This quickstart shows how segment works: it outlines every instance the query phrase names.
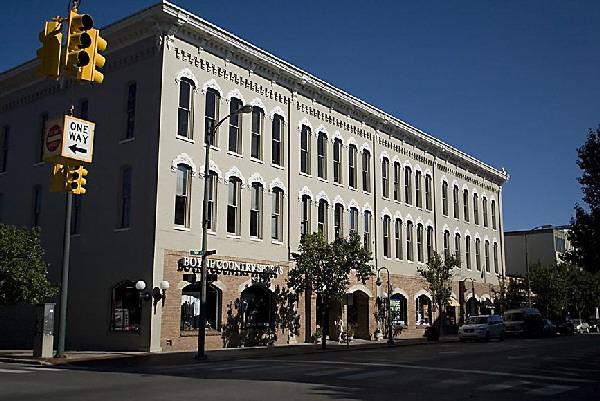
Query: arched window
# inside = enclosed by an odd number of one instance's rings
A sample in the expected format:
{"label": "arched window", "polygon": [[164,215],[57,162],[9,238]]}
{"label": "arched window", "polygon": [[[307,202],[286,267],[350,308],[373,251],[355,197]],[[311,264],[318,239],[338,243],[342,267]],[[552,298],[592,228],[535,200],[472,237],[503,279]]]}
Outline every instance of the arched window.
{"label": "arched window", "polygon": [[275,187],[272,191],[272,212],[271,225],[272,239],[279,241],[283,241],[283,193],[282,189]]}
{"label": "arched window", "polygon": [[369,253],[371,250],[371,212],[367,210],[365,211],[364,212],[364,230],[363,237],[364,243],[364,247]]}
{"label": "arched window", "polygon": [[210,170],[207,180],[206,185],[208,185],[208,198],[207,221],[207,229],[212,231],[216,230],[217,204],[217,189],[218,177],[216,172]]}
{"label": "arched window", "polygon": [[341,203],[336,203],[334,206],[334,238],[339,238],[343,237],[343,215],[344,207]]}
{"label": "arched window", "polygon": [[402,253],[403,248],[402,233],[403,229],[402,224],[402,220],[396,217],[395,222],[395,254],[397,259],[403,259],[403,251]]}
{"label": "arched window", "polygon": [[495,230],[497,228],[496,217],[496,204],[495,200],[491,200],[491,210],[492,228]]}
{"label": "arched window", "polygon": [[445,230],[444,233],[443,243],[444,247],[444,256],[446,260],[449,257],[450,253],[449,246],[450,236],[450,232],[447,230]]}
{"label": "arched window", "polygon": [[467,235],[465,238],[465,252],[466,268],[471,271],[471,237]]}
{"label": "arched window", "polygon": [[285,126],[283,117],[277,114],[273,115],[272,128],[272,162],[274,165],[283,166],[284,164],[284,153],[283,149],[284,137],[284,130]]}
{"label": "arched window", "polygon": [[417,170],[415,173],[415,203],[417,207],[421,208],[422,206],[422,172]]}
{"label": "arched window", "polygon": [[362,153],[362,181],[363,191],[370,193],[371,189],[370,182],[370,154],[368,150],[364,149]]}
{"label": "arched window", "polygon": [[262,144],[264,121],[264,112],[262,108],[258,106],[253,106],[252,113],[251,153],[251,157],[259,160],[263,160],[263,144]]}
{"label": "arched window", "polygon": [[342,183],[342,142],[340,138],[335,138],[333,146],[333,179],[335,183]]}
{"label": "arched window", "polygon": [[406,233],[407,253],[406,251],[407,256],[407,260],[412,261],[414,261],[413,237],[413,224],[411,221],[407,221],[406,228]]}
{"label": "arched window", "polygon": [[424,261],[423,250],[423,225],[418,223],[417,228],[417,259],[420,263]]}
{"label": "arched window", "polygon": [[355,207],[351,207],[349,211],[349,230],[352,234],[352,232],[358,233],[358,209]]}
{"label": "arched window", "polygon": [[176,172],[176,190],[175,203],[174,224],[180,226],[189,227],[189,210],[191,187],[191,168],[184,164],[178,164]]}
{"label": "arched window", "polygon": [[476,238],[475,243],[475,248],[476,255],[475,253],[476,259],[476,267],[478,271],[481,271],[481,260],[480,243],[480,239],[478,238]]}
{"label": "arched window", "polygon": [[458,267],[461,267],[461,237],[459,233],[455,233],[455,256],[458,262]]}
{"label": "arched window", "polygon": [[230,177],[228,185],[228,193],[227,216],[227,233],[236,235],[240,235],[240,221],[241,199],[240,195],[241,187],[241,180],[236,177]]}
{"label": "arched window", "polygon": [[404,170],[405,174],[405,203],[411,205],[412,203],[412,172],[410,167],[406,166],[405,166]]}
{"label": "arched window", "polygon": [[429,226],[427,228],[427,240],[426,238],[427,244],[427,256],[429,262],[432,259],[433,255],[433,227]]}
{"label": "arched window", "polygon": [[311,154],[311,128],[303,124],[301,129],[300,148],[300,166],[301,172],[310,175],[311,173],[310,152]]}
{"label": "arched window", "polygon": [[490,256],[489,241],[486,240],[485,243],[485,250],[484,248],[485,254],[485,267],[486,273],[490,273],[491,269],[490,262]]}
{"label": "arched window", "polygon": [[251,188],[251,195],[250,218],[250,236],[256,238],[262,238],[262,228],[263,194],[263,186],[257,182],[253,182]]}
{"label": "arched window", "polygon": [[405,296],[401,294],[395,294],[391,295],[390,300],[391,323],[394,325],[407,325],[407,300]]}
{"label": "arched window", "polygon": [[498,244],[495,242],[494,241],[493,250],[494,266],[494,270],[496,274],[499,274],[498,255]]}
{"label": "arched window", "polygon": [[208,143],[213,146],[218,146],[218,132],[212,132],[212,130],[219,119],[219,110],[220,96],[219,92],[211,88],[208,88],[206,93],[205,116],[205,134],[208,139]]}
{"label": "arched window", "polygon": [[463,204],[464,212],[463,210],[464,216],[464,218],[466,222],[469,222],[469,196],[468,189],[464,189],[463,192]]}
{"label": "arched window", "polygon": [[193,97],[194,85],[191,80],[183,78],[179,82],[179,95],[177,136],[182,136],[190,139],[193,131],[191,128],[193,105]]}
{"label": "arched window", "polygon": [[483,217],[483,221],[484,227],[488,227],[488,216],[487,203],[487,199],[484,195],[484,197],[482,197],[482,201]]}
{"label": "arched window", "polygon": [[274,324],[275,311],[272,292],[267,288],[260,285],[252,285],[244,290],[241,295],[241,309],[244,328],[273,328]]}
{"label": "arched window", "polygon": [[242,125],[242,115],[237,113],[236,113],[243,105],[241,100],[237,98],[230,98],[230,104],[229,131],[229,137],[228,150],[235,153],[240,154],[242,153],[242,135],[241,131]]}
{"label": "arched window", "polygon": [[348,169],[349,179],[349,187],[356,189],[357,187],[357,149],[355,145],[351,144],[349,146],[348,159],[348,163],[349,171]]}
{"label": "arched window", "polygon": [[318,224],[317,228],[318,232],[322,234],[326,241],[328,238],[328,204],[326,200],[320,198],[318,205]]}
{"label": "arched window", "polygon": [[390,239],[390,217],[386,215],[383,219],[383,256],[387,258],[391,258]]}
{"label": "arched window", "polygon": [[327,179],[327,135],[323,132],[319,132],[317,140],[317,171],[318,177],[323,179]]}
{"label": "arched window", "polygon": [[389,159],[384,157],[382,161],[382,194],[384,198],[389,198]]}
{"label": "arched window", "polygon": [[459,189],[457,185],[454,185],[453,190],[453,212],[454,218],[459,219],[460,215],[459,214]]}
{"label": "arched window", "polygon": [[125,281],[118,284],[112,289],[111,310],[111,331],[120,332],[130,332],[137,333],[140,331],[141,311],[140,293],[135,287],[134,283],[130,281]]}
{"label": "arched window", "polygon": [[393,192],[394,200],[400,202],[401,198],[401,166],[399,162],[394,162],[393,171],[394,175],[393,176],[394,181],[393,186]]}
{"label": "arched window", "polygon": [[302,198],[301,221],[301,235],[307,234],[311,232],[311,206],[312,202],[310,196],[306,195],[303,195]]}
{"label": "arched window", "polygon": [[425,191],[426,209],[430,211],[432,210],[432,179],[431,177],[428,173],[425,178]]}
{"label": "arched window", "polygon": [[416,298],[416,314],[415,319],[417,325],[430,325],[432,322],[432,304],[431,300],[428,296],[423,294]]}
{"label": "arched window", "polygon": [[[181,301],[180,328],[181,331],[194,331],[199,329],[200,325],[200,308],[201,304],[200,297],[201,290],[200,283],[192,283],[182,289]],[[220,289],[209,283],[206,288],[206,322],[208,330],[221,330],[221,320],[222,294]]]}
{"label": "arched window", "polygon": [[479,225],[479,206],[478,195],[479,194],[475,193],[473,195],[473,207],[474,219],[474,223],[477,225]]}
{"label": "arched window", "polygon": [[442,205],[443,209],[442,211],[444,216],[448,216],[448,183],[445,181],[443,181],[442,186]]}

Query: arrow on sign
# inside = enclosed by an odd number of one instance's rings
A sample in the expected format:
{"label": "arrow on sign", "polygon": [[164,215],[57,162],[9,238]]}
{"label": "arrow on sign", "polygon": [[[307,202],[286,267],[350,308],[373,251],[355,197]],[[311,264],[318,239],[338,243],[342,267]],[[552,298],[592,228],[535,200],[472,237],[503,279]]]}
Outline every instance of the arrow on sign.
{"label": "arrow on sign", "polygon": [[72,152],[76,154],[77,152],[86,153],[87,153],[87,149],[83,148],[78,148],[76,144],[72,144],[74,145],[69,146],[69,148]]}

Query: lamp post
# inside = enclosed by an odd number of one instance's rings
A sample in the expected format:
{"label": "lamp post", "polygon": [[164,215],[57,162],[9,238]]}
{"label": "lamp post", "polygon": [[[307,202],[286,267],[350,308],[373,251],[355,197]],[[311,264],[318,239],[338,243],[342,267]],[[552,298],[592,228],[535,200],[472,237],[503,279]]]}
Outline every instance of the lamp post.
{"label": "lamp post", "polygon": [[527,293],[528,307],[531,308],[532,306],[531,298],[530,277],[529,267],[528,260],[528,248],[527,237],[527,233],[526,231],[524,236],[525,242],[525,255],[526,273],[527,289]]}
{"label": "lamp post", "polygon": [[207,252],[208,196],[208,181],[210,173],[209,164],[210,143],[220,125],[233,115],[242,114],[247,114],[252,112],[252,106],[246,105],[224,117],[207,132],[205,132],[205,153],[204,176],[203,210],[202,227],[202,243],[201,270],[201,286],[199,330],[198,337],[198,351],[196,357],[199,360],[206,360],[205,348],[206,332],[205,334],[206,320],[206,302],[207,272],[206,264]]}
{"label": "lamp post", "polygon": [[388,339],[387,344],[394,344],[392,329],[391,314],[391,295],[390,274],[389,269],[385,267],[380,267],[377,271],[377,276],[376,285],[379,287],[382,283],[380,273],[380,271],[385,269],[387,273],[387,319],[388,335]]}
{"label": "lamp post", "polygon": [[[473,304],[475,305],[475,309],[477,309],[475,302],[477,302],[475,297],[474,280],[473,278],[469,277],[464,280],[471,280],[472,294]],[[477,314],[477,310],[474,310],[476,311],[471,310],[471,315]],[[472,307],[471,309],[473,309]]]}

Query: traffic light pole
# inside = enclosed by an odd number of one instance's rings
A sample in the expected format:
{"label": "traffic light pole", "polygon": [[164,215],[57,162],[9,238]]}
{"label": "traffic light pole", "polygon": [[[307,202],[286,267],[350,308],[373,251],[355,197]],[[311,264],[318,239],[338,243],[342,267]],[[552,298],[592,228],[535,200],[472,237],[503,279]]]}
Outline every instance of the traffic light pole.
{"label": "traffic light pole", "polygon": [[56,356],[58,358],[64,358],[66,331],[67,305],[68,293],[69,272],[70,250],[70,234],[72,205],[72,193],[69,189],[66,193],[66,209],[64,233],[63,254],[62,277],[59,324],[59,331],[58,344]]}

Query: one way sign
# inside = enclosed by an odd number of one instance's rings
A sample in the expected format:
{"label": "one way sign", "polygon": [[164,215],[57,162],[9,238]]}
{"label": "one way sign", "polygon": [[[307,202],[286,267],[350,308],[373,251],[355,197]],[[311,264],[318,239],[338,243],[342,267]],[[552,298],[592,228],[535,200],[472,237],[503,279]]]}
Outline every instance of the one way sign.
{"label": "one way sign", "polygon": [[93,154],[93,144],[95,123],[70,116],[65,116],[64,123],[64,127],[61,156],[65,158],[72,159],[87,163],[91,163]]}

